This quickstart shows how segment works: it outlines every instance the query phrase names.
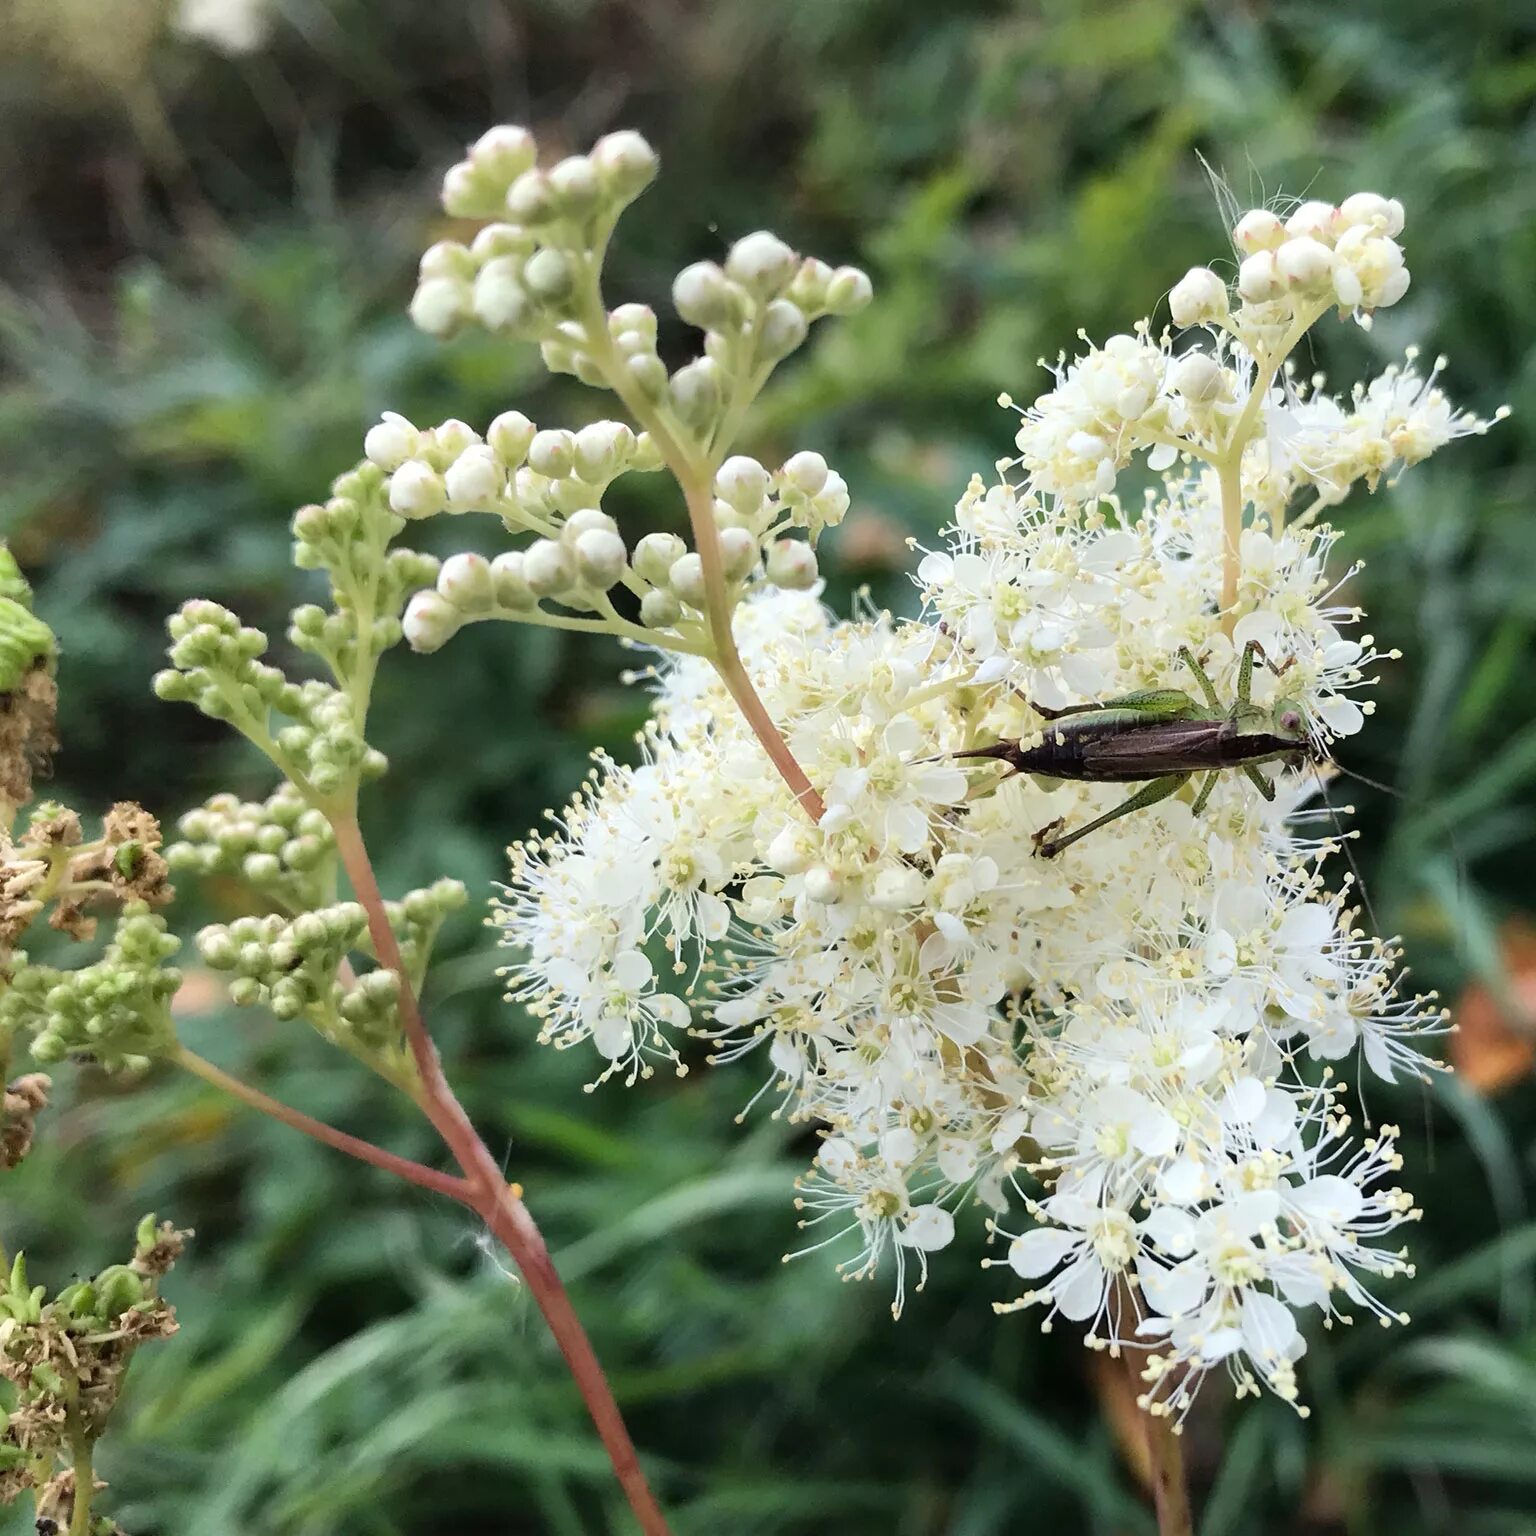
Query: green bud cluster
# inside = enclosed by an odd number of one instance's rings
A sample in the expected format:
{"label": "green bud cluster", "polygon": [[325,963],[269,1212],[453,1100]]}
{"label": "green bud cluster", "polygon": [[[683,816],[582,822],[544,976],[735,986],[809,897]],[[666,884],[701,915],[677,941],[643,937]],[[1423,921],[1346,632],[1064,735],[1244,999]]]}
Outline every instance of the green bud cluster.
{"label": "green bud cluster", "polygon": [[45,1285],[30,1283],[25,1255],[18,1254],[8,1270],[0,1270],[0,1376],[11,1384],[10,1412],[0,1411],[0,1506],[10,1502],[25,1489],[34,1489],[40,1531],[55,1512],[69,1515],[68,1480],[52,1477],[59,1460],[73,1461],[81,1437],[91,1443],[101,1435],[118,1400],[132,1356],[142,1343],[175,1334],[174,1310],[157,1295],[157,1282],[178,1258],[189,1235],[149,1216],[140,1222],[132,1262],[111,1264],[91,1278],[75,1281],[50,1299]]}
{"label": "green bud cluster", "polygon": [[141,902],[125,905],[107,950],[95,964],[70,971],[29,964],[19,964],[10,987],[0,997],[0,1034],[12,1029],[31,1036],[31,1055],[44,1064],[68,1057],[89,1060],[108,1071],[141,1069],[176,1046],[168,1007],[183,978],[180,971],[164,963],[177,953],[181,942],[166,932],[166,923]]}
{"label": "green bud cluster", "polygon": [[[351,697],[334,686],[313,680],[295,684],[279,669],[263,662],[268,639],[262,631],[241,625],[236,615],[216,602],[194,598],[169,619],[171,668],[156,675],[154,689],[161,699],[191,702],[211,718],[229,721],[265,749],[289,777],[308,786],[318,797],[342,794],[361,777],[378,777],[388,765],[382,755],[366,745]],[[287,716],[294,723],[272,734],[272,712]]]}
{"label": "green bud cluster", "polygon": [[179,820],[180,840],[165,849],[170,867],[199,874],[236,876],[275,902],[292,910],[323,904],[335,853],[335,836],[323,813],[309,805],[291,783],[285,782],[263,802],[246,802],[229,793],[218,794]]}
{"label": "green bud cluster", "polygon": [[[231,924],[206,926],[197,937],[198,952],[209,968],[232,976],[228,995],[237,1006],[263,1005],[281,1020],[303,1018],[328,1038],[372,1054],[388,1050],[400,1040],[399,978],[382,967],[354,979],[340,976],[343,962],[351,952],[371,953],[365,910],[356,902],[342,902],[287,918],[278,914],[240,918]],[[385,906],[412,982],[418,982],[444,917],[467,899],[462,884],[444,879]]]}

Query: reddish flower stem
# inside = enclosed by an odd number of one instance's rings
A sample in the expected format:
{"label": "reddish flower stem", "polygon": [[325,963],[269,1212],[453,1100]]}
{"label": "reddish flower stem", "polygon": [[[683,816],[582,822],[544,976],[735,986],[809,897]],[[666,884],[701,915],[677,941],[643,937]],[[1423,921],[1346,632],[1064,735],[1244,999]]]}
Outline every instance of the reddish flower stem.
{"label": "reddish flower stem", "polygon": [[543,1238],[526,1206],[506,1181],[494,1155],[475,1130],[443,1072],[439,1055],[422,1019],[355,815],[348,814],[332,817],[338,849],[357,899],[365,910],[376,957],[400,978],[400,1009],[405,1033],[422,1081],[421,1105],[464,1171],[466,1190],[462,1200],[478,1213],[518,1267],[552,1333],[587,1408],[625,1494],[645,1536],[670,1536],[669,1528],[649,1486],[609,1383],[554,1265]]}

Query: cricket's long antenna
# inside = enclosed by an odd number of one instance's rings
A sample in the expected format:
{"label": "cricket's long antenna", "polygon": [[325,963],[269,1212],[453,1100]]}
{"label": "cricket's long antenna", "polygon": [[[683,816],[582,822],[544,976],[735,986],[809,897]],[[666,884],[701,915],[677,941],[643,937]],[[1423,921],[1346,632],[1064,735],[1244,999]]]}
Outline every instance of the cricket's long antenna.
{"label": "cricket's long antenna", "polygon": [[[1371,900],[1369,890],[1351,846],[1355,833],[1344,829],[1337,810],[1330,798],[1328,782],[1314,764],[1314,769],[1322,799],[1337,834],[1340,847],[1352,874],[1362,902],[1374,932],[1380,934],[1380,925]],[[1335,762],[1334,766],[1342,772],[1348,772]]]}

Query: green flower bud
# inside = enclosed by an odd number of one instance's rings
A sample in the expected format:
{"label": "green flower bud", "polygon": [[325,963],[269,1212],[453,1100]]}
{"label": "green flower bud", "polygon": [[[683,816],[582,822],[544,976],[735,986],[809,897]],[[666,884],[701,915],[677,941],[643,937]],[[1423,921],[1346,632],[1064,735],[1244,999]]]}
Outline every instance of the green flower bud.
{"label": "green flower bud", "polygon": [[682,618],[682,604],[674,593],[666,588],[657,588],[645,594],[641,601],[640,612],[642,623],[651,628],[670,628]]}
{"label": "green flower bud", "polygon": [[575,273],[570,260],[563,252],[547,247],[538,250],[528,261],[522,276],[528,290],[536,298],[550,305],[558,304],[570,296],[574,286]]}
{"label": "green flower bud", "polygon": [[655,177],[659,164],[658,156],[642,135],[632,130],[620,130],[600,138],[591,152],[591,162],[604,189],[617,198],[628,201],[638,195]]}
{"label": "green flower bud", "polygon": [[634,570],[645,580],[658,587],[665,587],[669,583],[672,566],[687,552],[685,542],[674,533],[657,532],[644,535],[635,546],[632,562]]}
{"label": "green flower bud", "polygon": [[849,315],[857,312],[867,306],[873,295],[870,279],[862,270],[851,266],[837,268],[826,292],[826,309],[834,315]]}
{"label": "green flower bud", "polygon": [[772,299],[787,287],[798,267],[798,259],[791,249],[769,231],[757,231],[737,241],[730,250],[725,265],[725,274],[740,284],[760,300]]}

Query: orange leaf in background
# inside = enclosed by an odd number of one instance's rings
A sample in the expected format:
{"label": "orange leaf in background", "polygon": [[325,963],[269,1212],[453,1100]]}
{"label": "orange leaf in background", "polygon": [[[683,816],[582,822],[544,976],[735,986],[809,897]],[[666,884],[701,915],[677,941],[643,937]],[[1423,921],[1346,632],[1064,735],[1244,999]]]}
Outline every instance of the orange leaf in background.
{"label": "orange leaf in background", "polygon": [[1495,1094],[1530,1075],[1536,1063],[1536,929],[1524,921],[1507,924],[1501,936],[1501,955],[1508,979],[1508,994],[1504,1002],[1481,981],[1468,984],[1453,1012],[1458,1028],[1450,1039],[1450,1056],[1456,1072],[1469,1087],[1485,1095]]}

